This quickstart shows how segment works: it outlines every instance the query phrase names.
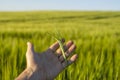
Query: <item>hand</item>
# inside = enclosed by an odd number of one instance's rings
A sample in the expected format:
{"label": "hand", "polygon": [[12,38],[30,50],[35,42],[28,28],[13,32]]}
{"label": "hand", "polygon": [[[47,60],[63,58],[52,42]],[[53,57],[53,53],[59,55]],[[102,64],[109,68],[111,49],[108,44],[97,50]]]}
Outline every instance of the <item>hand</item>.
{"label": "hand", "polygon": [[[62,55],[61,48],[60,50],[59,46],[58,42],[57,42],[52,45],[44,52],[39,54],[34,51],[33,45],[29,42],[27,43],[27,47],[28,45],[26,54],[27,64],[27,68],[20,74],[16,80],[51,80],[55,78],[60,72],[72,63],[77,59],[77,54],[73,55],[67,62],[65,61]],[[75,43],[74,45],[72,41],[68,41],[67,44],[64,45],[64,49],[66,57],[68,58],[75,49],[76,48]],[[64,42],[64,40],[61,41]]]}

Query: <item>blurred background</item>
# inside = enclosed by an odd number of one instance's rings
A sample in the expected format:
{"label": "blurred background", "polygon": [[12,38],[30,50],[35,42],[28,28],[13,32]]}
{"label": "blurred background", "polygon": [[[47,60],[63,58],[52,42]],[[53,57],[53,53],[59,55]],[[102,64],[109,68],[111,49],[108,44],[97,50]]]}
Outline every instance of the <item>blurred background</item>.
{"label": "blurred background", "polygon": [[31,41],[34,44],[36,53],[37,52],[42,52],[48,48],[55,40],[49,35],[47,35],[48,31],[50,33],[60,32],[67,42],[69,40],[73,40],[77,46],[77,47],[76,51],[72,54],[77,53],[79,57],[78,57],[77,61],[62,72],[55,80],[120,80],[120,4],[119,6],[120,2],[119,0],[106,0],[102,1],[98,0],[74,0],[69,1],[61,0],[46,0],[42,1],[38,0],[4,0],[0,1],[0,80],[14,80],[26,67],[26,61],[25,56],[26,50],[27,44],[26,46],[27,41]]}

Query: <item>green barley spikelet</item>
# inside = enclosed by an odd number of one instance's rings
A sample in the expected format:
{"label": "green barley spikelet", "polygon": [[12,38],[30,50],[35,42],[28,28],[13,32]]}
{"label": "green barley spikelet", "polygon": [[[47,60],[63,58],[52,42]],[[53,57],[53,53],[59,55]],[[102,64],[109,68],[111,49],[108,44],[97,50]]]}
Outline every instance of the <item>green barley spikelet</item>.
{"label": "green barley spikelet", "polygon": [[59,43],[60,48],[62,52],[63,58],[64,56],[65,61],[67,61],[67,59],[65,55],[64,49],[62,41],[62,37],[60,33],[56,31],[56,33],[51,33],[53,34],[47,33],[50,35]]}

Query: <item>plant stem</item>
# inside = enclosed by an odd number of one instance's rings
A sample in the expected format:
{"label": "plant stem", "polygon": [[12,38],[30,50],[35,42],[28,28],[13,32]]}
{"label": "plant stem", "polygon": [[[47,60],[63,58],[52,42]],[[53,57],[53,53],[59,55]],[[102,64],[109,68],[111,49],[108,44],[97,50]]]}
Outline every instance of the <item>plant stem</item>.
{"label": "plant stem", "polygon": [[64,49],[61,41],[57,39],[56,39],[58,42],[60,46],[60,48],[62,52],[63,58],[64,56],[65,61],[67,61],[67,59],[65,55]]}

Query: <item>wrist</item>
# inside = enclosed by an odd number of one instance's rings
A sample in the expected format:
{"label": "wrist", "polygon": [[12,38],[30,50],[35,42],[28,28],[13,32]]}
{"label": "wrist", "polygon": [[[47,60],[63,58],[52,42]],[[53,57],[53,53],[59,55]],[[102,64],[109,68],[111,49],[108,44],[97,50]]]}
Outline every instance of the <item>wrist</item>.
{"label": "wrist", "polygon": [[43,71],[37,68],[35,69],[30,68],[26,68],[15,80],[46,80],[46,76]]}
{"label": "wrist", "polygon": [[34,71],[30,68],[26,68],[15,80],[27,80],[33,75]]}

